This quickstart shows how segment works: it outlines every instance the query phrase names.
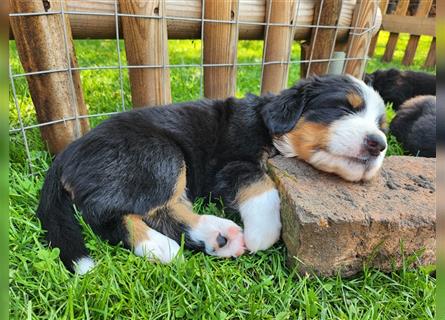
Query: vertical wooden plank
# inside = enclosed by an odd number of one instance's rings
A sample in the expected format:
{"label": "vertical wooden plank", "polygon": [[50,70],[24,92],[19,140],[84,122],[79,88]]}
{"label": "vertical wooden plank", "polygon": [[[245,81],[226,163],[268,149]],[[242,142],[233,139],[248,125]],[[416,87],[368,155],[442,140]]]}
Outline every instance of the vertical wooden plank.
{"label": "vertical wooden plank", "polygon": [[[382,60],[386,62],[390,62],[392,60],[397,44],[399,35],[400,34],[391,32],[390,34]],[[406,15],[410,0],[400,0],[398,4],[394,13],[394,15],[406,16],[404,15]]]}
{"label": "vertical wooden plank", "polygon": [[[377,33],[373,37],[371,41],[369,46],[368,55],[369,57],[373,57],[376,47],[378,40],[379,35],[379,31],[377,31]],[[380,4],[379,5],[382,15],[382,16],[386,14],[387,8],[388,8],[389,0],[380,0]]]}
{"label": "vertical wooden plank", "polygon": [[[236,23],[212,22],[206,21],[204,24],[204,55],[203,59],[205,64],[233,64],[233,66],[204,66],[204,94],[206,98],[220,99],[235,95],[236,81],[236,68],[235,64],[237,60],[237,29],[238,27]],[[235,22],[238,16],[238,0],[226,0],[222,1],[216,0],[205,0],[205,10],[204,15],[205,19],[229,21]]]}
{"label": "vertical wooden plank", "polygon": [[426,59],[424,65],[424,67],[429,68],[434,67],[436,64],[436,37],[434,37],[431,43],[429,51]]}
{"label": "vertical wooden plank", "polygon": [[170,73],[168,68],[163,68],[162,65],[168,65],[168,48],[167,25],[166,20],[161,18],[165,15],[165,6],[163,0],[119,0],[121,12],[125,14],[144,15],[155,16],[160,18],[122,17],[121,19],[122,25],[128,64],[133,66],[142,65],[152,65],[158,67],[142,68],[130,68],[129,72],[133,106],[136,107],[153,106],[171,103]]}
{"label": "vertical wooden plank", "polygon": [[352,24],[355,27],[352,29],[348,39],[348,45],[349,47],[346,58],[357,58],[359,59],[346,60],[344,68],[344,73],[350,74],[357,78],[362,78],[366,62],[366,58],[368,50],[368,41],[370,36],[368,32],[363,32],[363,30],[371,28],[375,21],[378,8],[378,6],[375,0],[358,0],[354,12]]}
{"label": "vertical wooden plank", "polygon": [[[342,0],[325,0],[316,2],[314,13],[314,25],[327,26],[332,26],[332,28],[313,28],[308,46],[305,50],[309,50],[305,54],[309,60],[319,60],[331,58],[331,54],[335,45],[336,30],[335,27],[337,25],[341,10],[342,4]],[[329,62],[310,62],[301,65],[301,76],[306,77],[312,75],[319,75],[326,74],[329,66]]]}
{"label": "vertical wooden plank", "polygon": [[[71,67],[77,67],[77,61],[71,34],[71,30],[68,18],[63,19],[61,14],[53,14],[49,15],[42,15],[22,17],[11,17],[10,22],[16,43],[19,56],[25,72],[32,72],[62,69],[68,69],[71,61]],[[27,81],[36,112],[38,122],[42,123],[87,115],[87,110],[84,100],[79,72],[73,71],[71,75],[66,71],[27,76]],[[87,118],[76,120],[67,120],[63,122],[40,127],[41,134],[48,146],[50,152],[55,154],[61,151],[70,143],[89,130],[89,124]],[[10,12],[15,13],[26,13],[52,11],[62,11],[61,1],[55,1],[31,0],[27,1],[17,0],[9,0]],[[67,34],[65,43],[63,20],[64,21]],[[66,45],[70,53],[67,54]]]}
{"label": "vertical wooden plank", "polygon": [[[284,26],[265,26],[265,37],[267,32],[267,39],[265,38],[263,53],[265,62],[276,61],[284,62],[281,64],[265,64],[264,66],[262,78],[261,93],[264,94],[269,92],[278,93],[287,86],[289,67],[287,63],[292,48],[294,27]],[[293,24],[295,17],[297,4],[294,0],[284,1],[278,1],[266,0],[266,23],[269,16],[270,23]]]}
{"label": "vertical wooden plank", "polygon": [[[411,65],[415,56],[419,40],[420,40],[420,36],[416,35],[410,35],[410,37],[407,45],[405,49],[405,52],[404,57],[402,63],[405,65]],[[424,0],[419,2],[419,5],[415,14],[416,17],[428,17],[432,4],[433,0]]]}

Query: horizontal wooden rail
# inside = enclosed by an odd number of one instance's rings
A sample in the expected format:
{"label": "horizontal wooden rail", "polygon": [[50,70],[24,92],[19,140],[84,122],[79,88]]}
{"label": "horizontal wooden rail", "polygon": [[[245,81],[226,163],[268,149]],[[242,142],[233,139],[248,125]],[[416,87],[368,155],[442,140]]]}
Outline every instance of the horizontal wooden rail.
{"label": "horizontal wooden rail", "polygon": [[[116,10],[115,0],[65,0],[74,39],[116,39],[116,34],[115,18]],[[165,0],[165,12],[169,39],[201,39],[201,0]],[[266,0],[251,0],[247,1],[240,1],[239,14],[239,39],[255,39],[260,40],[264,39],[264,25],[266,13]],[[295,29],[294,40],[310,39],[315,6],[318,0],[300,1],[298,9],[298,23]],[[338,40],[346,40],[350,30],[344,27],[350,27],[356,0],[344,0],[339,21]],[[54,12],[53,8],[49,8],[48,13]],[[121,22],[118,27],[123,27]]]}
{"label": "horizontal wooden rail", "polygon": [[388,31],[396,33],[408,33],[412,35],[423,35],[436,36],[435,22],[435,18],[408,16],[384,15],[382,22],[382,30]]}

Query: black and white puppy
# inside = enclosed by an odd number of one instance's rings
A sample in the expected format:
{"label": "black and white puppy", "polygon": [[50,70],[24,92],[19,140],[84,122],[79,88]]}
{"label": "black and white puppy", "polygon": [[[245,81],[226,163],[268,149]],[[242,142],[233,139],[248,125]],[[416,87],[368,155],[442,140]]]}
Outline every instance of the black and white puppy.
{"label": "black and white puppy", "polygon": [[[252,252],[269,248],[279,239],[281,229],[279,196],[274,184],[264,171],[261,161],[263,151],[274,144],[286,156],[297,156],[322,170],[335,173],[348,180],[355,181],[371,179],[381,166],[386,149],[386,138],[382,131],[385,121],[383,99],[363,82],[348,76],[324,76],[306,79],[279,94],[261,97],[250,95],[243,99],[205,100],[159,107],[138,109],[113,116],[70,145],[56,158],[47,174],[37,212],[51,246],[60,248],[60,257],[69,270],[85,273],[95,265],[85,246],[80,226],[74,215],[72,203],[81,211],[84,219],[99,236],[113,244],[121,242],[140,256],[167,264],[177,255],[182,236],[186,248],[221,257],[237,257],[247,249]],[[232,221],[209,215],[198,215],[192,211],[192,203],[198,197],[205,197],[209,195],[222,198],[226,206],[240,213],[244,227],[244,231]]]}
{"label": "black and white puppy", "polygon": [[404,147],[408,151],[413,155],[428,157],[436,157],[436,96],[419,96],[408,100],[402,104],[390,125],[390,131]]}
{"label": "black and white puppy", "polygon": [[373,87],[382,97],[385,103],[392,103],[393,109],[397,111],[402,104],[407,100],[416,96],[423,95],[436,95],[436,76],[427,73],[412,71],[403,71],[395,69],[390,69],[386,70],[378,70],[365,76],[365,82]]}

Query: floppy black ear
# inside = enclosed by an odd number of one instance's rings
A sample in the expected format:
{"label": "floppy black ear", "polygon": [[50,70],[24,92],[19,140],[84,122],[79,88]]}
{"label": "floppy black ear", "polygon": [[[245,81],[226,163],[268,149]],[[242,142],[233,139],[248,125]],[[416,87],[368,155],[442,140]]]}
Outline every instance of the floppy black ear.
{"label": "floppy black ear", "polygon": [[293,87],[282,91],[281,93],[274,97],[262,107],[261,113],[263,120],[271,135],[280,135],[288,132],[294,128],[303,111],[304,105],[303,96],[304,87],[308,82],[304,80]]}

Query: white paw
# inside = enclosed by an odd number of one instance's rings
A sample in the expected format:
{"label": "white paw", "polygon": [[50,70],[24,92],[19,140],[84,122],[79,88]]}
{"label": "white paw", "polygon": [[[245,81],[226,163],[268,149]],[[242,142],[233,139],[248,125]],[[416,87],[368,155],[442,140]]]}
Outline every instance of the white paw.
{"label": "white paw", "polygon": [[210,215],[202,215],[197,226],[194,227],[190,232],[191,239],[197,242],[204,242],[205,246],[205,250],[207,254],[222,257],[237,257],[243,254],[245,250],[243,233],[241,227],[230,220],[225,219]]}
{"label": "white paw", "polygon": [[178,243],[164,235],[152,229],[151,228],[148,232],[149,239],[141,242],[134,248],[134,253],[139,256],[144,257],[152,261],[156,261],[157,260],[164,264],[171,262],[177,255],[180,249],[180,247]]}
{"label": "white paw", "polygon": [[254,252],[261,250],[265,250],[271,247],[279,239],[281,230],[280,211],[280,201],[277,189],[273,189],[246,201],[240,205],[240,212],[244,225],[244,238],[246,246],[249,251]]}
{"label": "white paw", "polygon": [[87,256],[86,256],[79,259],[75,262],[74,263],[74,272],[80,275],[84,275],[95,267],[95,263],[93,259],[91,257]]}

